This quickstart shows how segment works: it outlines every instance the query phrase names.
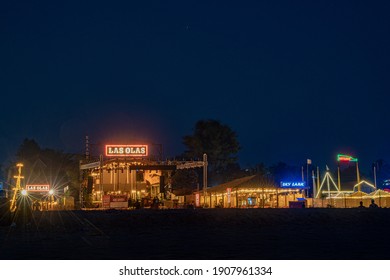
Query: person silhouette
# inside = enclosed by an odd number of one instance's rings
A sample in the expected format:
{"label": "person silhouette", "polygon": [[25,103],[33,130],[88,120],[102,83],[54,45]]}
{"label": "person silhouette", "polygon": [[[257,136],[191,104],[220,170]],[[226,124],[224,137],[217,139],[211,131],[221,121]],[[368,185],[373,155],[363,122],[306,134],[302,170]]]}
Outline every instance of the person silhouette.
{"label": "person silhouette", "polygon": [[369,208],[378,208],[378,205],[376,204],[374,199],[371,199],[371,205],[370,203]]}
{"label": "person silhouette", "polygon": [[361,204],[357,207],[360,208],[367,208],[363,205],[363,201],[360,201],[359,204]]}

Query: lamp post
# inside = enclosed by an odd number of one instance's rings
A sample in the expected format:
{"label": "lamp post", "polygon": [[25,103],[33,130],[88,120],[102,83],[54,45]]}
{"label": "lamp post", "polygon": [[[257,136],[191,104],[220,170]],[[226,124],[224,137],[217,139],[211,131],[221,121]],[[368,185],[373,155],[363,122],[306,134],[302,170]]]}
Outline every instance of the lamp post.
{"label": "lamp post", "polygon": [[207,185],[207,169],[208,163],[207,158],[207,154],[204,154],[203,157],[203,189],[204,203],[204,207],[206,207],[206,203]]}
{"label": "lamp post", "polygon": [[340,170],[340,165],[338,161],[337,173],[338,171],[338,184],[339,192],[341,192],[341,185]]}
{"label": "lamp post", "polygon": [[360,174],[358,164],[357,158],[356,160],[356,166],[357,178],[358,190],[360,193],[361,189],[360,178]]}
{"label": "lamp post", "polygon": [[54,191],[55,190],[51,189],[49,191],[49,201],[50,209],[54,208],[53,207],[53,201]]}

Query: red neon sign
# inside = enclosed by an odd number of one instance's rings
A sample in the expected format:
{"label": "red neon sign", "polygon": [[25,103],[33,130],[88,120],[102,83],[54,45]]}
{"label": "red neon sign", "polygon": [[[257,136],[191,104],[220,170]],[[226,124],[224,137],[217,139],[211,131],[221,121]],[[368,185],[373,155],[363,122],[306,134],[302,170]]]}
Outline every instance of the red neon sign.
{"label": "red neon sign", "polygon": [[342,161],[348,161],[349,163],[350,159],[349,157],[339,157],[339,159],[337,160]]}
{"label": "red neon sign", "polygon": [[337,155],[337,159],[338,161],[347,162],[357,162],[358,160],[358,159],[348,155],[339,154]]}

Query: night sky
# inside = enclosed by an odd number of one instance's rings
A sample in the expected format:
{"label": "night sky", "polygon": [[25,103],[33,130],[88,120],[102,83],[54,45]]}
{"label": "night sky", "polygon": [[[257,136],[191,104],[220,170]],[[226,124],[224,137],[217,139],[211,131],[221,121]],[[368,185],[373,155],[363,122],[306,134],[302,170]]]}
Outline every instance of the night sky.
{"label": "night sky", "polygon": [[263,161],[267,165],[280,161],[300,165],[309,158],[324,170],[326,164],[336,166],[336,153],[350,153],[359,158],[362,167],[368,169],[374,160],[390,158],[388,106],[390,99],[390,1],[258,1],[72,1],[2,1],[0,8],[0,79],[1,109],[0,162],[11,160],[24,137],[33,138],[44,148],[56,148],[71,152],[82,152],[86,133],[94,143],[128,143],[145,141],[163,144],[165,156],[172,157],[183,152],[182,137],[192,132],[196,121],[203,119],[217,119],[237,132],[242,149],[238,157],[243,168]]}

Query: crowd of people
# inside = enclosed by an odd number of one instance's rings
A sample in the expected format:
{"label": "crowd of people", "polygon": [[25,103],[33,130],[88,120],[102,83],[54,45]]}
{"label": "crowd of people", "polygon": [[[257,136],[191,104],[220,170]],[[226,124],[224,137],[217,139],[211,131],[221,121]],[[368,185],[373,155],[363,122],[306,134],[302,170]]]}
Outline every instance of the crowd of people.
{"label": "crowd of people", "polygon": [[[378,208],[378,205],[376,204],[374,199],[371,200],[371,205],[370,203],[369,208]],[[357,207],[360,208],[367,208],[363,205],[363,201],[360,201],[359,204],[361,204]]]}

